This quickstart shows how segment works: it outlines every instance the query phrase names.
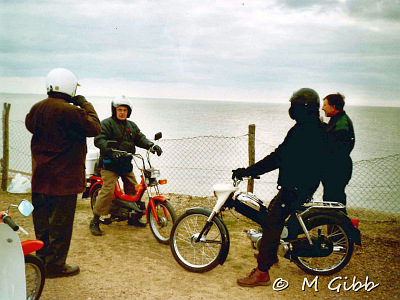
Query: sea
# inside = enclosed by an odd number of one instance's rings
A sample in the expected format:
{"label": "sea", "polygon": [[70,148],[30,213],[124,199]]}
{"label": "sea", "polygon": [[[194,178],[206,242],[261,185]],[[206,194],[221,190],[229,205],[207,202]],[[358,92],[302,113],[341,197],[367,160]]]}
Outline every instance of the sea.
{"label": "sea", "polygon": [[[156,132],[162,131],[164,139],[176,139],[203,136],[217,136],[234,137],[247,134],[249,124],[256,124],[256,139],[275,147],[282,142],[288,130],[294,125],[294,121],[289,118],[288,114],[289,102],[277,104],[273,103],[245,102],[197,100],[139,98],[131,97],[133,109],[130,119],[135,122],[147,137],[152,138]],[[355,147],[351,155],[354,161],[367,160],[385,157],[400,153],[400,107],[386,107],[356,106],[346,105],[345,110],[352,120],[354,125],[356,140]],[[46,95],[22,94],[0,94],[0,102],[11,104],[10,121],[24,121],[26,115],[34,103],[46,98]],[[111,116],[111,105],[112,97],[86,96],[87,100],[93,104],[101,120]],[[325,116],[324,121],[329,121]],[[324,116],[323,110],[320,115]]]}
{"label": "sea", "polygon": [[[212,195],[212,185],[216,183],[230,183],[231,169],[247,165],[247,135],[249,125],[254,123],[256,130],[256,160],[260,159],[268,154],[283,141],[287,132],[294,124],[288,114],[289,102],[277,104],[269,103],[197,100],[136,98],[131,96],[133,108],[130,120],[134,121],[148,138],[152,139],[155,133],[162,131],[163,137],[160,146],[168,146],[160,158],[152,157],[152,162],[162,170],[162,174],[168,179],[168,184],[162,187],[163,193],[173,193],[206,196]],[[400,167],[398,154],[400,153],[400,107],[374,107],[345,105],[345,109],[354,124],[356,139],[355,147],[351,154],[355,167],[351,184],[346,190],[349,201],[348,205],[388,212],[400,213],[399,190]],[[46,98],[46,95],[20,94],[0,94],[0,102],[11,104],[10,115],[10,169],[30,173],[31,165],[29,144],[31,136],[24,126],[25,117],[34,103]],[[254,192],[263,200],[269,201],[276,192],[276,171],[264,175],[256,182]],[[112,97],[102,97],[86,96],[87,100],[92,103],[101,121],[111,115],[111,105]],[[235,150],[244,148],[238,162]],[[318,200],[322,195],[321,186],[314,195]],[[193,147],[201,156],[186,152]],[[88,140],[89,149],[94,148],[93,138]],[[213,138],[211,137],[227,137],[227,139]],[[230,137],[240,137],[235,140]],[[330,120],[325,117],[324,122]]]}

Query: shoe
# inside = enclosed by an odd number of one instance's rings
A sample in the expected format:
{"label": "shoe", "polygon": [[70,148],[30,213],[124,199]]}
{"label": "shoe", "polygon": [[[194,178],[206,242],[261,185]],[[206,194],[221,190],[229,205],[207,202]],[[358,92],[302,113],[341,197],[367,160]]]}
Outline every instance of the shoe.
{"label": "shoe", "polygon": [[61,269],[59,268],[48,266],[46,268],[46,278],[47,278],[68,277],[78,275],[80,272],[80,268],[77,266],[72,266],[65,264]]}
{"label": "shoe", "polygon": [[103,234],[99,226],[99,222],[97,222],[93,219],[92,219],[89,226],[90,231],[92,235],[97,236],[102,236]]}
{"label": "shoe", "polygon": [[[279,264],[279,259],[277,255],[273,262],[273,265],[277,264],[278,262]],[[259,256],[259,253],[254,253],[254,256],[257,260]]]}
{"label": "shoe", "polygon": [[130,225],[138,227],[142,227],[142,228],[146,227],[147,223],[143,221],[140,219],[133,219],[135,220],[129,219],[128,221],[128,225]]}
{"label": "shoe", "polygon": [[252,270],[252,271],[247,277],[241,278],[237,280],[237,284],[244,287],[267,286],[271,284],[270,277],[268,272],[263,272],[258,270],[258,268],[256,268]]}

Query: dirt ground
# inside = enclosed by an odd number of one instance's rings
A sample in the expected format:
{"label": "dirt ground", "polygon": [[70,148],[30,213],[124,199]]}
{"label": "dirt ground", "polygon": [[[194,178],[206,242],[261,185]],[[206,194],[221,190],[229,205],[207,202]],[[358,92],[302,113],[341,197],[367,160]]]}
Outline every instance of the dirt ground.
{"label": "dirt ground", "polygon": [[[400,243],[400,220],[396,219],[386,222],[375,222],[371,220],[360,220],[360,228],[362,235],[362,247],[357,246],[349,264],[337,274],[325,277],[318,277],[317,292],[314,287],[303,287],[304,280],[312,281],[316,277],[306,274],[288,260],[281,258],[278,264],[273,266],[270,272],[273,285],[266,287],[247,288],[239,287],[236,283],[236,278],[246,276],[256,265],[252,249],[243,229],[252,227],[249,223],[231,217],[232,221],[228,227],[231,238],[231,246],[228,258],[223,266],[219,266],[207,273],[200,274],[187,272],[175,262],[169,247],[158,243],[153,236],[149,227],[139,228],[128,226],[126,222],[116,223],[102,227],[106,234],[100,237],[91,236],[88,227],[91,217],[90,200],[79,198],[75,219],[73,237],[67,263],[81,267],[81,273],[75,277],[65,278],[47,279],[41,299],[155,299],[191,299],[195,300],[204,299],[307,299],[320,297],[326,299],[400,299],[400,258],[398,254]],[[210,200],[179,196],[171,196],[171,202],[178,214],[182,213],[185,207],[206,206]],[[0,208],[4,210],[9,203],[17,203],[23,198],[30,200],[30,195],[17,195],[0,192]],[[32,217],[24,218],[18,212],[14,212],[14,219],[30,233],[28,237],[20,237],[24,239],[34,239]],[[356,291],[351,287],[352,281],[359,282]],[[330,286],[336,290],[329,290],[329,283],[334,280]]]}

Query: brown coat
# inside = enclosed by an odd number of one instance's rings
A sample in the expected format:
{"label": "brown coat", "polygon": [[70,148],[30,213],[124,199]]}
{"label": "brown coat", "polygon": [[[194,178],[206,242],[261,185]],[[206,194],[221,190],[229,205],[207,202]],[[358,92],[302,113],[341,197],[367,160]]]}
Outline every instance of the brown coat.
{"label": "brown coat", "polygon": [[32,192],[50,195],[71,195],[83,192],[85,185],[85,161],[87,149],[86,142],[86,137],[92,137],[100,134],[100,122],[92,104],[88,102],[83,103],[81,108],[71,104],[65,100],[58,98],[48,98],[35,104],[27,115],[25,121],[26,128],[33,134],[31,145],[32,156],[34,163],[32,181]]}

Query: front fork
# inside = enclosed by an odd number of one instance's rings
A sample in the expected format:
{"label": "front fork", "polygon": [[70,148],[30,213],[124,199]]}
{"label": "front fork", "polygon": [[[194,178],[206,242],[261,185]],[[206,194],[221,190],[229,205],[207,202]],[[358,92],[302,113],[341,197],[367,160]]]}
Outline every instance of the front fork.
{"label": "front fork", "polygon": [[217,212],[213,211],[212,212],[207,220],[206,224],[205,225],[200,233],[196,239],[196,241],[194,242],[199,243],[201,239],[201,238],[203,235],[207,235],[209,231],[210,230],[213,223],[212,221]]}
{"label": "front fork", "polygon": [[[160,220],[159,216],[158,215],[155,203],[155,200],[158,200],[162,202],[166,201],[168,199],[166,196],[158,195],[157,195],[153,197],[149,197],[149,200],[146,212],[147,221],[149,221],[149,214],[151,209],[151,213],[152,212],[156,222],[158,223]],[[167,210],[165,206],[162,206],[163,211],[164,215],[168,222],[169,221],[170,221]]]}

